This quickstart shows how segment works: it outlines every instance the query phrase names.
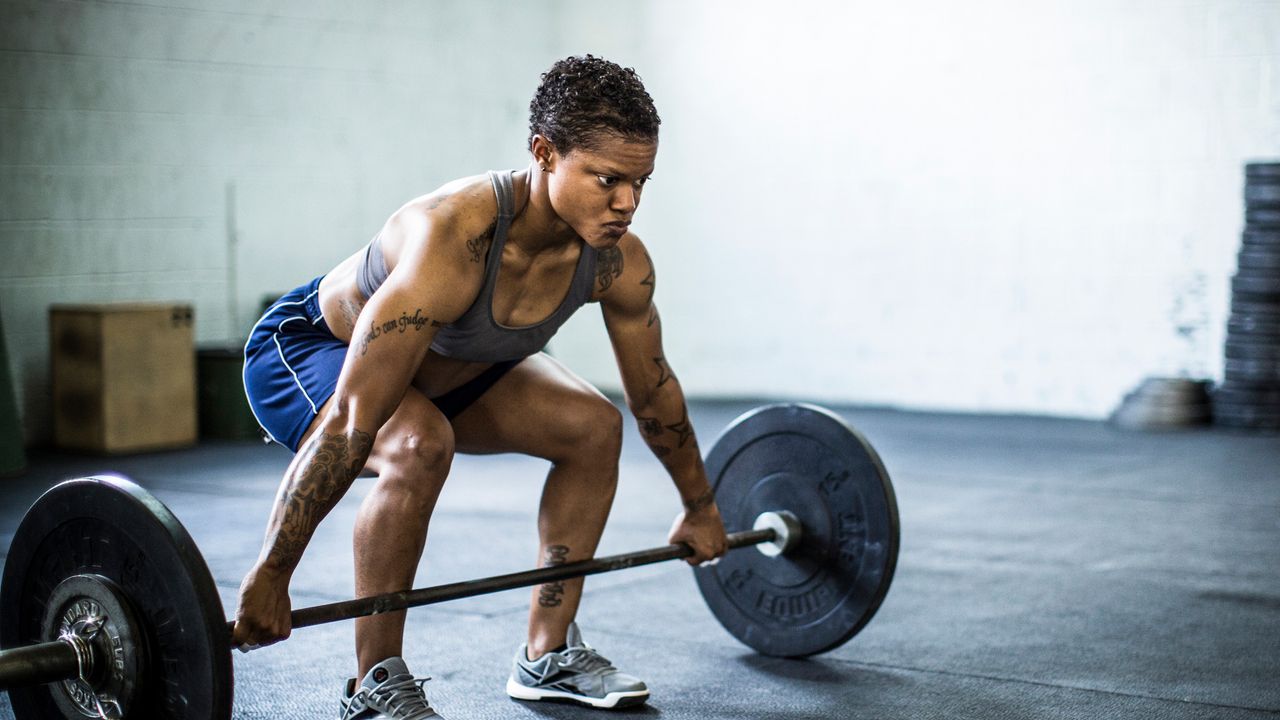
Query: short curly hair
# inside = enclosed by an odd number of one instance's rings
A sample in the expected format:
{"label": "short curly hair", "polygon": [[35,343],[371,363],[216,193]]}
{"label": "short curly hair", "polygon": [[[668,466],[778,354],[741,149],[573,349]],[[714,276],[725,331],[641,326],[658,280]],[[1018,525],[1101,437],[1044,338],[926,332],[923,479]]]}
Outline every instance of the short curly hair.
{"label": "short curly hair", "polygon": [[660,120],[652,100],[635,70],[589,54],[584,56],[571,56],[558,61],[544,74],[530,104],[528,147],[532,149],[533,136],[540,134],[547,139],[564,155],[577,148],[594,149],[603,136],[613,134],[630,140],[653,141],[657,139]]}

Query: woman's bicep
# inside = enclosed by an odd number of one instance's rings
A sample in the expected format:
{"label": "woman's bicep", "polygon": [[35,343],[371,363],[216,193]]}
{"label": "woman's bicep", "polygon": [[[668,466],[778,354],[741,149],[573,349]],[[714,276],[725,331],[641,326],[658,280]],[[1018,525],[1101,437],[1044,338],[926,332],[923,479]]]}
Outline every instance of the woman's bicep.
{"label": "woman's bicep", "polygon": [[383,284],[360,311],[354,325],[349,347],[336,391],[338,402],[362,428],[371,427],[375,432],[395,410],[426,355],[438,330],[461,317],[478,293],[481,275],[455,252],[451,252],[451,238],[431,238],[419,248],[405,254]]}

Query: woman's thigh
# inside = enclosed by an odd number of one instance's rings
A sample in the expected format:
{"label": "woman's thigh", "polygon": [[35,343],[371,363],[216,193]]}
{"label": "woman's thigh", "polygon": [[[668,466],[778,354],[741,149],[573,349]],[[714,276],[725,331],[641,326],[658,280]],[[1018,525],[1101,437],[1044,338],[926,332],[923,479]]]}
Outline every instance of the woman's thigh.
{"label": "woman's thigh", "polygon": [[613,404],[592,385],[549,356],[539,353],[529,357],[510,370],[469,407],[452,420],[457,451],[475,454],[515,452],[558,461],[582,455],[598,456],[608,463],[616,463],[621,441],[621,415]]}

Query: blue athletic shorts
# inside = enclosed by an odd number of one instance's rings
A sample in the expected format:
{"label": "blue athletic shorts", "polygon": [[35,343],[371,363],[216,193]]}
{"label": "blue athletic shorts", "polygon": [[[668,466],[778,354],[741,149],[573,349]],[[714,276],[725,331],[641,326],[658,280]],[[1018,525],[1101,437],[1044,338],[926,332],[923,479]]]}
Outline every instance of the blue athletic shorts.
{"label": "blue athletic shorts", "polygon": [[[320,310],[318,296],[322,276],[288,293],[272,304],[253,328],[246,344],[243,377],[247,398],[257,421],[268,438],[296,452],[303,436],[321,407],[333,394],[349,346],[332,334]],[[452,419],[467,408],[509,370],[524,359],[520,358],[494,364],[472,380],[445,394],[431,399],[447,418]]]}

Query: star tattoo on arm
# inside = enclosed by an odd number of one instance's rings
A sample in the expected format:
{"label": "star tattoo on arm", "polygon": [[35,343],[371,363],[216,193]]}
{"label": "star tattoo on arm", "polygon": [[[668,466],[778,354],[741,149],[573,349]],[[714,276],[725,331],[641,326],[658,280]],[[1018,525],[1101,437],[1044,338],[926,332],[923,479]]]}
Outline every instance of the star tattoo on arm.
{"label": "star tattoo on arm", "polygon": [[678,423],[664,426],[669,430],[677,434],[679,438],[676,446],[681,449],[693,435],[693,429],[688,420],[687,411],[687,406],[682,413],[682,418]]}
{"label": "star tattoo on arm", "polygon": [[674,376],[671,372],[664,357],[656,357],[652,359],[659,369],[659,378],[656,386],[660,387],[670,380],[674,378]]}

